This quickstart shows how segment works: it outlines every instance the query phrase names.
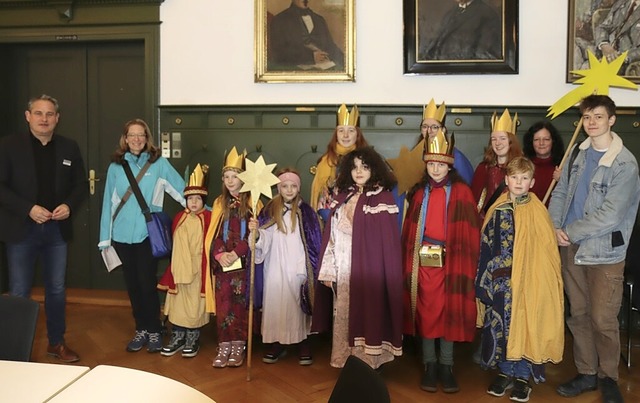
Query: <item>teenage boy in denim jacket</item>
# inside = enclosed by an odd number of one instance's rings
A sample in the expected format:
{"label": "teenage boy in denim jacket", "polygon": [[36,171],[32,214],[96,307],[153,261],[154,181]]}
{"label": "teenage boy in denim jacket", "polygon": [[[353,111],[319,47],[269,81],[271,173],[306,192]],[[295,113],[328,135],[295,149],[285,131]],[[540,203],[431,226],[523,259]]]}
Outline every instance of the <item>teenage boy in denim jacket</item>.
{"label": "teenage boy in denim jacket", "polygon": [[554,225],[562,259],[564,287],[569,299],[571,316],[566,320],[574,339],[574,360],[578,374],[575,378],[559,386],[556,391],[563,397],[574,397],[584,392],[597,390],[599,381],[604,402],[623,402],[617,383],[620,351],[619,328],[617,317],[621,304],[625,258],[640,199],[640,181],[637,162],[632,153],[624,146],[619,136],[611,130],[616,120],[615,103],[606,95],[591,95],[582,100],[580,107],[587,139],[578,146],[579,150],[572,163],[563,170],[559,183],[552,195],[549,210]]}

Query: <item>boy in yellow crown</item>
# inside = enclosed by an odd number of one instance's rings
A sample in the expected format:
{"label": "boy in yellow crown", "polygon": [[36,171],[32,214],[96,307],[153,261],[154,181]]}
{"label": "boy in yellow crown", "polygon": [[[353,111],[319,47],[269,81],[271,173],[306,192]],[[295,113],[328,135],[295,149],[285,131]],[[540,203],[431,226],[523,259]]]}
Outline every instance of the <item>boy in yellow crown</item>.
{"label": "boy in yellow crown", "polygon": [[563,284],[560,269],[560,258],[557,246],[554,228],[546,208],[534,193],[528,193],[534,182],[534,164],[524,157],[515,157],[507,166],[504,180],[508,188],[488,210],[482,230],[480,258],[476,280],[476,295],[485,311],[478,319],[482,332],[481,367],[486,368],[498,368],[500,372],[487,390],[488,394],[501,398],[512,387],[510,400],[521,402],[528,402],[531,391],[530,376],[537,383],[545,381],[544,362],[560,363],[564,347]]}
{"label": "boy in yellow crown", "polygon": [[204,248],[204,232],[208,228],[212,213],[204,207],[208,193],[207,186],[208,166],[198,164],[191,175],[187,186],[184,190],[187,208],[179,212],[173,220],[173,247],[171,262],[158,284],[158,289],[168,291],[164,306],[164,311],[172,325],[172,335],[168,344],[162,348],[161,355],[170,357],[182,349],[182,357],[195,357],[199,349],[200,328],[209,322],[209,314],[205,310],[204,288],[205,284],[205,276],[208,271],[206,252]]}

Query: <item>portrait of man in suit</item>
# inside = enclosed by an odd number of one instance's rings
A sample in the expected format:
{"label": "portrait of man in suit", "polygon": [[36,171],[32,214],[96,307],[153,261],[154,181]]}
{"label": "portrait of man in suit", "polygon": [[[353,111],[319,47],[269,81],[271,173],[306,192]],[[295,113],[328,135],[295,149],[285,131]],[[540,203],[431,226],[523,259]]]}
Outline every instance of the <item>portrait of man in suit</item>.
{"label": "portrait of man in suit", "polygon": [[[502,33],[502,17],[501,2],[481,0],[423,0],[425,15],[418,16],[425,22],[421,25],[426,28],[419,33],[420,37],[419,60],[452,60],[456,61],[465,60],[494,60],[503,58]],[[444,10],[439,19],[429,18],[431,16],[437,16],[439,10]]]}
{"label": "portrait of man in suit", "polygon": [[[272,14],[268,21],[268,64],[269,70],[301,70],[340,71],[344,69],[345,63],[343,49],[335,43],[343,43],[342,38],[337,35],[333,35],[330,25],[326,18],[311,8],[315,6],[331,6],[335,9],[340,7],[339,1],[303,0],[287,0],[291,3],[283,10]],[[277,8],[277,4],[283,1],[271,0],[269,4],[269,10]],[[333,21],[340,20],[334,17]]]}

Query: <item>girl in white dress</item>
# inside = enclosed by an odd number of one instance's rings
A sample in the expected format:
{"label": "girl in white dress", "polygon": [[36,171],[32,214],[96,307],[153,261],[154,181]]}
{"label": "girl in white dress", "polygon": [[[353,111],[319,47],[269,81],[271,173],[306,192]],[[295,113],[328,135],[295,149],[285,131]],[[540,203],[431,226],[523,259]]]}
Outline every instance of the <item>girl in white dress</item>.
{"label": "girl in white dress", "polygon": [[300,196],[300,178],[296,171],[286,169],[279,174],[278,195],[273,198],[262,211],[258,220],[252,219],[249,224],[249,230],[259,230],[258,238],[255,248],[255,264],[263,263],[263,279],[262,335],[264,343],[269,345],[262,360],[266,363],[274,363],[287,353],[283,345],[299,344],[299,365],[310,365],[312,361],[311,349],[307,338],[310,332],[311,318],[311,307],[317,274],[317,261],[321,238],[320,226],[317,214]]}

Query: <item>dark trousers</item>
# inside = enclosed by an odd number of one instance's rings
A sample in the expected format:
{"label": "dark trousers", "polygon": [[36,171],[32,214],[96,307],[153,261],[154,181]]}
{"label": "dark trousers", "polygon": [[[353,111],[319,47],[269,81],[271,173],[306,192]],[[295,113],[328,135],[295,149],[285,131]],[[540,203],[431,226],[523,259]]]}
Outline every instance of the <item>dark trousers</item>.
{"label": "dark trousers", "polygon": [[150,243],[147,237],[143,242],[135,244],[126,244],[113,242],[114,247],[123,264],[122,268],[136,326],[136,330],[145,330],[151,333],[156,333],[161,331],[160,315],[160,304],[157,289],[157,259],[153,257],[151,250]]}

